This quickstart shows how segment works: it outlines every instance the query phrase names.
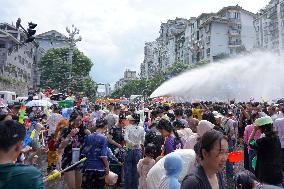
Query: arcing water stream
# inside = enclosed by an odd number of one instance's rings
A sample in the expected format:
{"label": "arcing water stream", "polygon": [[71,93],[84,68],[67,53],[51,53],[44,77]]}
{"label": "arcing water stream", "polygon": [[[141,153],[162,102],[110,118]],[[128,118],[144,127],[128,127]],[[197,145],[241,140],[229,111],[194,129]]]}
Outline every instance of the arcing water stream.
{"label": "arcing water stream", "polygon": [[249,55],[243,55],[238,57],[225,60],[221,62],[212,63],[186,72],[165,82],[152,93],[151,97],[166,96],[175,96],[193,99],[208,100],[223,100],[234,99],[241,101],[247,101],[252,97],[256,100],[266,99],[270,100],[284,97],[284,61],[276,54],[265,52],[256,52]]}

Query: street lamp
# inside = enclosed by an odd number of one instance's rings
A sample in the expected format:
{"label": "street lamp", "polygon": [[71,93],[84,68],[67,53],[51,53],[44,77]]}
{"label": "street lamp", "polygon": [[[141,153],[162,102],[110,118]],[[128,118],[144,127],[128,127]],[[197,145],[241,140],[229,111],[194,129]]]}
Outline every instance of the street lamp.
{"label": "street lamp", "polygon": [[69,74],[69,78],[68,87],[69,89],[72,79],[72,60],[74,48],[76,47],[76,43],[82,40],[82,38],[80,35],[77,39],[75,36],[76,35],[78,35],[80,31],[79,30],[78,28],[73,25],[72,24],[72,28],[66,27],[66,30],[69,36],[68,38],[69,48],[68,59],[67,61],[70,66]]}

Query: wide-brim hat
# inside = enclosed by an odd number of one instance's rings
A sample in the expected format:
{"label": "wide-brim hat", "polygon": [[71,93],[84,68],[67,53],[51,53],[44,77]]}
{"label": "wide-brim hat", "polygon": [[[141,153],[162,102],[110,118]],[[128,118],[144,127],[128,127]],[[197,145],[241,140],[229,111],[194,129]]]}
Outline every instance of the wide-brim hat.
{"label": "wide-brim hat", "polygon": [[254,121],[256,122],[254,122],[256,126],[263,126],[269,124],[273,124],[273,121],[271,117],[269,116],[266,116],[259,118]]}

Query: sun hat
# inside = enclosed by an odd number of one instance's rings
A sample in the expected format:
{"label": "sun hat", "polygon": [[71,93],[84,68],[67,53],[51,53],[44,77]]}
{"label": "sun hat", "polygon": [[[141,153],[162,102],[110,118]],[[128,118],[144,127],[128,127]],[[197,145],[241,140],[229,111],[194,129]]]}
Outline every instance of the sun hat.
{"label": "sun hat", "polygon": [[272,118],[269,116],[265,116],[260,118],[259,118],[255,120],[255,125],[258,126],[263,126],[268,124],[272,124],[273,122]]}

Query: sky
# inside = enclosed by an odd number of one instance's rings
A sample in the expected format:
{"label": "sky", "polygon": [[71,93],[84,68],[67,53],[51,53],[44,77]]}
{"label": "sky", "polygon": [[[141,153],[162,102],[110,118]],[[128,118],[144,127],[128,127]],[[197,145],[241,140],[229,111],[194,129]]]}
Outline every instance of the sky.
{"label": "sky", "polygon": [[84,40],[78,43],[78,48],[91,59],[94,65],[90,74],[94,81],[98,82],[114,84],[119,78],[123,77],[123,73],[126,68],[139,72],[139,68],[144,56],[144,44],[148,41],[154,41],[159,35],[160,25],[170,19],[174,19],[177,17],[187,18],[196,17],[205,12],[216,12],[225,6],[233,6],[237,4],[249,11],[255,13],[268,4],[270,0],[35,0],[0,0],[0,22],[14,23],[20,17],[24,26],[31,21],[38,24],[37,28],[37,34],[52,30],[56,30],[67,35],[65,28],[73,24],[80,29],[80,34]]}

